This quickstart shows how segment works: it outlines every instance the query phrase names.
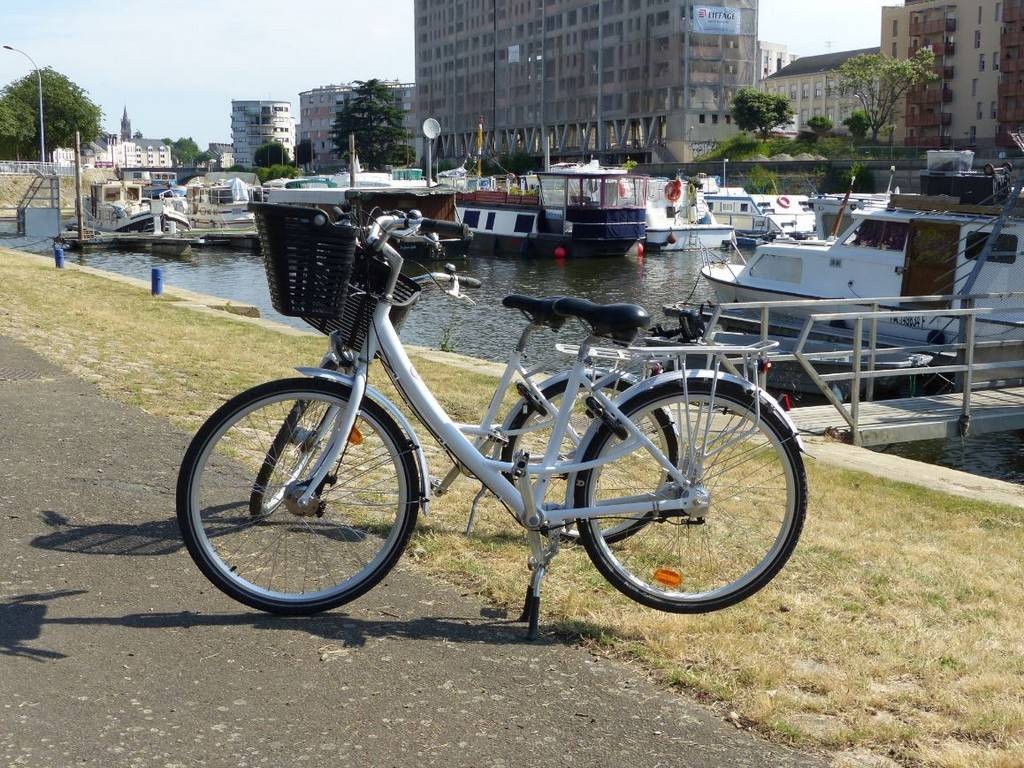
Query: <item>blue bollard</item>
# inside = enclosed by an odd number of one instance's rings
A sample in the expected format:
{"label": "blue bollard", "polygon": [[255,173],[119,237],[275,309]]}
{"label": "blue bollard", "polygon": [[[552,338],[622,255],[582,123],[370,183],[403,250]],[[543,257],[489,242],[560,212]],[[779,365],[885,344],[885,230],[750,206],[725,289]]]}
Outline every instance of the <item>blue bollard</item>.
{"label": "blue bollard", "polygon": [[54,245],[53,252],[56,269],[63,269],[65,265],[65,256],[63,247],[59,245]]}
{"label": "blue bollard", "polygon": [[158,296],[162,294],[163,290],[163,273],[161,268],[154,267],[151,271],[151,294],[154,296]]}

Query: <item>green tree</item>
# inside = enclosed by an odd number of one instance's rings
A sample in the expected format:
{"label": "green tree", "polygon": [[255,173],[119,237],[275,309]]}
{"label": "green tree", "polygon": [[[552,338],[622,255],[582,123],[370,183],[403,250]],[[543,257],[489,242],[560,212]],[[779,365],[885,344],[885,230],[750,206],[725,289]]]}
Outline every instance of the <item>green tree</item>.
{"label": "green tree", "polygon": [[859,109],[853,111],[850,116],[846,119],[842,123],[856,140],[863,141],[866,137],[869,130],[871,129],[870,120],[866,112]]}
{"label": "green tree", "polygon": [[881,54],[865,54],[851,58],[841,65],[838,71],[838,89],[840,93],[852,95],[860,104],[867,118],[872,143],[877,143],[879,131],[885,126],[894,123],[908,90],[913,87],[937,79],[937,75],[933,71],[935,64],[935,55],[931,48],[920,48],[910,59],[894,59]]}
{"label": "green tree", "polygon": [[0,158],[20,159],[20,148],[32,141],[32,122],[36,117],[21,104],[13,100],[0,98]]}
{"label": "green tree", "polygon": [[347,158],[349,150],[349,134],[355,134],[357,154],[361,164],[368,169],[382,169],[387,165],[401,163],[407,155],[406,146],[409,136],[403,125],[404,115],[392,89],[376,78],[366,81],[358,81],[353,96],[338,112],[333,125],[332,140],[339,154]]}
{"label": "green tree", "polygon": [[197,156],[200,154],[200,150],[196,142],[190,137],[183,137],[171,143],[171,149],[172,155],[177,165],[182,166],[191,166],[195,164]]}
{"label": "green tree", "polygon": [[807,122],[807,126],[818,136],[823,136],[833,129],[833,122],[829,117],[822,115],[817,115],[810,118]]}
{"label": "green tree", "polygon": [[744,87],[737,92],[732,104],[732,116],[740,130],[756,132],[763,138],[767,138],[773,130],[787,125],[793,118],[793,107],[785,96],[765,93],[750,87]]}
{"label": "green tree", "polygon": [[[86,92],[64,75],[50,68],[40,70],[42,80],[46,149],[47,155],[56,147],[74,146],[75,132],[80,131],[82,143],[94,140],[101,134],[102,109],[90,100]],[[38,84],[37,75],[33,72],[8,84],[0,93],[0,104],[6,105],[1,111],[8,117],[0,119],[0,145],[12,147],[15,153],[22,156],[32,156],[39,145]],[[15,130],[3,127],[3,123],[10,121],[12,114],[17,124]]]}
{"label": "green tree", "polygon": [[268,167],[256,167],[256,173],[262,183],[273,179],[282,178],[295,178],[300,175],[300,171],[294,165],[280,164],[275,164]]}
{"label": "green tree", "polygon": [[253,157],[255,167],[267,168],[277,164],[290,164],[291,158],[287,148],[279,142],[272,141],[260,145],[255,151]]}

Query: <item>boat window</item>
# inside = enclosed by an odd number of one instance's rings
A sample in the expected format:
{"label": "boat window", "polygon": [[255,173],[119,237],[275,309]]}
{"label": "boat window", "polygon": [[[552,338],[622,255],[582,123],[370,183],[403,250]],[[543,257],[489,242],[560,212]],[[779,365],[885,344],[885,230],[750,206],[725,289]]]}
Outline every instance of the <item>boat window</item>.
{"label": "boat window", "polygon": [[747,212],[748,210],[748,204],[744,203],[740,203],[740,211],[743,212]]}
{"label": "boat window", "polygon": [[[1015,263],[1018,247],[1018,239],[1016,235],[1010,234],[1001,234],[996,240],[987,261],[993,263],[1011,264]],[[972,260],[978,258],[990,234],[986,232],[972,232],[967,235],[965,249],[965,257]]]}
{"label": "boat window", "polygon": [[610,208],[637,207],[638,203],[636,197],[637,188],[633,178],[625,176],[607,178],[603,180],[603,207]]}
{"label": "boat window", "polygon": [[488,230],[493,230],[496,213],[492,211],[487,214],[485,229]]}
{"label": "boat window", "polygon": [[519,214],[516,218],[514,229],[515,233],[531,233],[533,228],[534,215],[530,214]]}
{"label": "boat window", "polygon": [[904,251],[909,226],[907,222],[866,219],[846,239],[843,244],[847,245],[885,250]]}
{"label": "boat window", "polygon": [[480,212],[479,210],[467,210],[463,217],[463,222],[467,227],[476,228],[479,226]]}
{"label": "boat window", "polygon": [[566,180],[564,177],[552,176],[544,176],[540,178],[541,200],[541,204],[546,208],[564,208],[566,203]]}

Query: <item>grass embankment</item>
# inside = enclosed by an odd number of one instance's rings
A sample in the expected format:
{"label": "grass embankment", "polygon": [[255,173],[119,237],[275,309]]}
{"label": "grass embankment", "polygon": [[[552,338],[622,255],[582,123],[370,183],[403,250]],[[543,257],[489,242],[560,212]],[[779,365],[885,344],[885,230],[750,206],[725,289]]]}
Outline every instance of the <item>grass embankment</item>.
{"label": "grass embankment", "polygon": [[[741,605],[703,617],[666,615],[634,605],[608,588],[580,551],[563,551],[545,584],[543,624],[579,634],[595,651],[635,659],[666,682],[738,716],[737,721],[782,742],[833,752],[837,765],[921,765],[1002,768],[1024,765],[1024,560],[1024,515],[1018,510],[974,502],[811,462],[809,515],[803,538],[788,566],[769,587]],[[0,251],[0,332],[26,344],[63,367],[95,382],[102,391],[192,432],[221,401],[252,384],[291,373],[293,365],[318,359],[322,339],[285,336],[259,327],[177,309],[137,289],[72,270],[58,272],[41,260]],[[526,579],[524,537],[497,504],[485,504],[473,539],[461,535],[474,487],[466,482],[436,503],[409,548],[414,566],[434,572],[514,611],[519,608]],[[461,419],[479,412],[494,380],[484,374],[419,358],[418,367],[443,404]],[[430,456],[435,475],[447,470],[443,457],[435,449]]]}

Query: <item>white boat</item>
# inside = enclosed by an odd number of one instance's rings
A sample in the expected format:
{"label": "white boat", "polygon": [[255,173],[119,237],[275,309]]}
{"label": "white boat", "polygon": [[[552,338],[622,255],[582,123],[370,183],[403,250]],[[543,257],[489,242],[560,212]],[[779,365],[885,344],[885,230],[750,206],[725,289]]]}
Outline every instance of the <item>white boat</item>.
{"label": "white boat", "polygon": [[739,187],[723,187],[714,192],[705,192],[704,197],[708,207],[719,223],[733,226],[738,232],[771,238],[782,236],[800,239],[815,236],[815,215],[808,207],[808,197],[804,195],[774,195],[752,194]]}
{"label": "white boat", "polygon": [[703,248],[722,248],[724,243],[735,242],[735,229],[730,225],[720,224],[708,207],[704,197],[705,193],[717,191],[718,187],[712,178],[700,174],[696,179],[688,181],[663,178],[651,178],[648,187],[646,222],[646,244],[649,249],[661,251],[696,250]]}
{"label": "white boat", "polygon": [[254,174],[246,174],[247,178],[238,175],[218,173],[192,179],[187,186],[186,203],[186,211],[194,227],[209,228],[251,229],[255,227],[253,214],[247,210],[249,202],[263,200],[262,193],[258,180]]}
{"label": "white boat", "polygon": [[119,181],[92,184],[86,206],[88,227],[103,232],[134,233],[146,233],[153,234],[189,230],[191,226],[188,217],[169,200],[151,200],[145,197],[142,184]]}
{"label": "white boat", "polygon": [[[854,211],[870,209],[885,209],[889,201],[889,193],[879,193],[877,194],[851,194],[847,200],[846,195],[828,194],[819,195],[809,198],[807,206],[815,216],[815,238],[824,240],[846,230],[852,222],[852,215]],[[839,223],[838,231],[836,225],[838,219]]]}
{"label": "white boat", "polygon": [[[893,197],[888,208],[866,207],[852,213],[853,223],[834,240],[779,241],[760,246],[745,264],[707,264],[701,269],[721,302],[840,298],[845,299],[883,297],[1000,293],[1024,290],[1024,219],[1015,214],[1007,216],[986,260],[978,260],[1001,211],[999,207],[946,205],[947,211],[926,210],[934,202],[931,198],[910,195]],[[977,305],[992,307],[996,310],[977,319],[977,339],[1024,340],[1024,327],[1019,298],[980,299]],[[949,343],[957,333],[949,318],[911,318],[900,325],[890,321],[878,328],[890,337],[933,343]],[[820,306],[813,311],[828,311]]]}

